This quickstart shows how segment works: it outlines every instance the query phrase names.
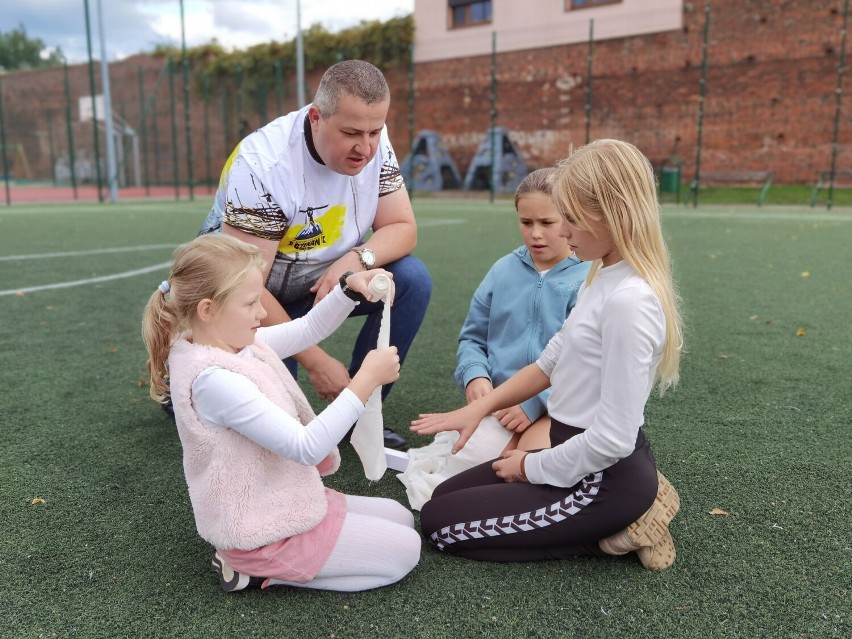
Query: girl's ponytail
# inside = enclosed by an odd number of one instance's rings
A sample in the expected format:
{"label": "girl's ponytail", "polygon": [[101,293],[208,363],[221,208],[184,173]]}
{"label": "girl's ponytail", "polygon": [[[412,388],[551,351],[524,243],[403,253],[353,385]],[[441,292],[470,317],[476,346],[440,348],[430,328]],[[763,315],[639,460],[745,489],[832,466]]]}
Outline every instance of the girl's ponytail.
{"label": "girl's ponytail", "polygon": [[170,348],[178,334],[180,326],[179,320],[175,313],[169,308],[170,287],[167,281],[151,294],[144,312],[142,326],[142,334],[149,356],[147,365],[150,381],[150,394],[153,399],[161,403],[165,402],[169,394],[167,378],[168,374],[167,364]]}

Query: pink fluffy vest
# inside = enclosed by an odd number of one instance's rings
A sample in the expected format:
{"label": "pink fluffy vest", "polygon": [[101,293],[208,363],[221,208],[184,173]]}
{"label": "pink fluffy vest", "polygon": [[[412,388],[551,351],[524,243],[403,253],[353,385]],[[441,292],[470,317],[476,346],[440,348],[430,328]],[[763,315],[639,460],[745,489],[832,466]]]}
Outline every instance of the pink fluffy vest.
{"label": "pink fluffy vest", "polygon": [[242,374],[256,384],[264,395],[304,424],[315,417],[305,397],[274,351],[261,341],[249,346],[255,358],[243,358],[220,349],[193,344],[181,337],[172,347],[169,358],[169,382],[179,435],[183,448],[183,466],[199,535],[217,548],[228,550],[251,550],[312,529],[320,523],[327,511],[325,491],[318,469],[285,459],[260,446],[232,429],[207,427],[199,419],[191,403],[191,384],[204,369],[215,366]]}

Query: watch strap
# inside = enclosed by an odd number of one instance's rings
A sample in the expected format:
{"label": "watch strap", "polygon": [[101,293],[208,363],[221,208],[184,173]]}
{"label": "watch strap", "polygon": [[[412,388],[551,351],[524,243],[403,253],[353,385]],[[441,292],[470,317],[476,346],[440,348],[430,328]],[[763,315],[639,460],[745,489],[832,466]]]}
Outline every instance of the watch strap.
{"label": "watch strap", "polygon": [[342,291],[349,299],[358,302],[365,302],[366,300],[363,294],[350,288],[347,283],[347,278],[355,273],[351,271],[349,271],[342,274],[339,279],[339,284]]}

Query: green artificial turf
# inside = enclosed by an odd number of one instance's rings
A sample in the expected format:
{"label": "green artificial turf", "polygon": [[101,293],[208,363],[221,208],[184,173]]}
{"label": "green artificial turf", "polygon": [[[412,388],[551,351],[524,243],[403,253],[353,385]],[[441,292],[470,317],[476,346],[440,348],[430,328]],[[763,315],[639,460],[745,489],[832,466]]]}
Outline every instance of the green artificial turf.
{"label": "green artificial turf", "polygon": [[[147,396],[144,350],[139,333],[142,308],[168,269],[77,286],[0,296],[0,581],[0,637],[295,637],[457,638],[463,637],[692,638],[847,637],[852,635],[852,424],[849,265],[852,211],[796,207],[688,207],[665,205],[665,227],[684,304],[688,330],[680,387],[649,402],[646,427],[660,466],[680,492],[684,505],[671,527],[679,552],[677,563],[664,573],[650,574],[632,557],[496,565],[447,557],[424,544],[420,566],[398,585],[365,593],[345,594],[283,588],[223,595],[209,566],[211,548],[197,536],[182,474],[180,445],[173,425]],[[156,202],[91,205],[18,206],[0,210],[0,292],[142,270],[169,261],[174,245],[192,238],[209,205],[205,198],[194,202]],[[452,381],[457,335],[473,290],[493,261],[520,244],[511,203],[414,198],[420,227],[417,254],[429,265],[435,284],[428,316],[384,410],[385,422],[402,432],[417,412],[453,409],[464,400]],[[341,491],[405,499],[404,489],[391,472],[376,484],[365,481],[357,457],[344,445],[342,469],[327,483]],[[325,346],[344,361],[359,322],[351,320]],[[50,257],[47,253],[109,251]],[[412,445],[424,441],[408,433]]]}

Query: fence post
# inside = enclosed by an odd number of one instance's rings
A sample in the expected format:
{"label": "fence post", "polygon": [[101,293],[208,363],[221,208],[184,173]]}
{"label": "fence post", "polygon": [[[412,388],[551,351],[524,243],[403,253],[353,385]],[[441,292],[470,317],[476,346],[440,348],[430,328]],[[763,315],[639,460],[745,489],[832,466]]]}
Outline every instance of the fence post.
{"label": "fence post", "polygon": [[172,137],[173,180],[175,192],[175,199],[179,201],[180,195],[179,177],[178,154],[178,135],[176,115],[175,95],[174,64],[173,60],[169,57],[168,78],[169,99],[170,105],[170,114]]}
{"label": "fence post", "polygon": [[140,115],[139,130],[142,141],[143,167],[143,180],[146,196],[150,196],[148,165],[149,160],[148,156],[147,133],[147,124],[146,120],[147,116],[145,108],[144,81],[144,71],[140,65],[137,69],[137,79],[140,108]]}
{"label": "fence post", "polygon": [[497,82],[496,75],[497,71],[496,44],[497,31],[492,31],[491,81],[491,102],[490,106],[491,168],[490,191],[489,201],[493,204],[495,195],[496,183],[496,163],[497,165],[496,134],[495,130],[497,114],[496,104]]}
{"label": "fence post", "polygon": [[210,81],[209,74],[202,74],[202,97],[204,105],[203,112],[203,133],[205,141],[205,167],[206,171],[205,182],[209,189],[212,182],[212,163],[210,143],[209,103],[210,99],[209,85]]}
{"label": "fence post", "polygon": [[275,91],[276,95],[276,117],[283,115],[283,105],[282,101],[283,95],[283,70],[281,60],[276,60],[274,63]]}
{"label": "fence post", "polygon": [[2,76],[0,78],[0,155],[2,155],[2,161],[4,177],[6,200],[7,206],[11,206],[11,196],[9,180],[9,170],[6,149],[6,131],[4,122],[3,109]]}
{"label": "fence post", "polygon": [[589,144],[590,140],[591,113],[592,111],[592,80],[593,58],[594,26],[594,20],[591,18],[589,26],[589,37],[587,59],[587,77],[584,95],[585,99],[584,111],[585,109],[585,144]]}
{"label": "fence post", "polygon": [[92,117],[94,146],[95,166],[98,198],[99,202],[103,202],[102,185],[102,179],[100,167],[100,158],[99,139],[97,121],[96,86],[95,87],[94,65],[92,51],[92,45],[90,19],[89,4],[88,0],[84,0],[84,7],[86,30],[88,57],[88,69],[92,108]]}
{"label": "fence post", "polygon": [[703,35],[700,85],[699,108],[697,127],[697,136],[695,160],[695,173],[693,182],[691,186],[693,199],[693,208],[697,207],[698,201],[698,194],[700,186],[700,166],[702,147],[702,138],[704,111],[707,81],[707,46],[709,35],[710,18],[711,14],[710,3],[708,0],[705,5],[705,21]]}
{"label": "fence post", "polygon": [[194,185],[192,163],[191,109],[190,100],[190,72],[186,46],[184,10],[184,1],[180,0],[181,26],[182,56],[182,72],[184,100],[184,113],[185,131],[186,151],[187,155],[186,159],[189,196],[190,201],[194,201]]}
{"label": "fence post", "polygon": [[67,60],[63,60],[64,74],[64,87],[66,102],[65,112],[67,132],[70,172],[74,199],[78,200],[78,194],[76,176],[76,165],[75,148],[72,121],[72,114],[71,97],[69,81]]}
{"label": "fence post", "polygon": [[838,148],[838,144],[840,121],[842,110],[842,105],[843,83],[845,71],[846,47],[847,31],[849,7],[849,0],[845,0],[844,6],[843,25],[841,33],[841,48],[838,69],[838,75],[836,93],[836,104],[833,133],[829,191],[827,202],[827,209],[830,210],[833,204],[833,196]]}
{"label": "fence post", "polygon": [[[408,154],[412,156],[415,133],[415,76],[414,53],[414,44],[409,44],[409,64],[408,75],[409,83],[408,98],[407,102],[408,106],[408,122],[409,144]],[[414,180],[412,180],[411,189],[409,195],[413,197],[414,191]]]}

